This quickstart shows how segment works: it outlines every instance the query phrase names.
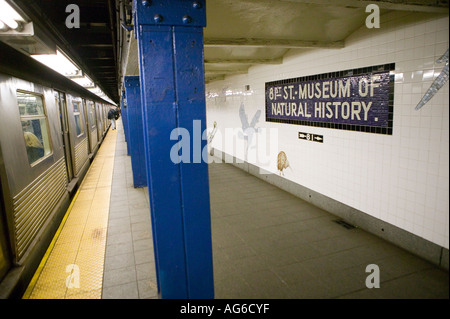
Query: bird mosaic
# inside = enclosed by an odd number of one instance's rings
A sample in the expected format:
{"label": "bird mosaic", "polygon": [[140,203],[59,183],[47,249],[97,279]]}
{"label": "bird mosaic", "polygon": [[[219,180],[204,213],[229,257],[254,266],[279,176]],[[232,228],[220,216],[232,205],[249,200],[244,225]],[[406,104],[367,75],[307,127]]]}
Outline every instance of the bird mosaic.
{"label": "bird mosaic", "polygon": [[283,169],[284,170],[288,168],[292,169],[290,166],[289,162],[286,155],[284,151],[280,151],[278,154],[277,159],[277,168],[281,175],[285,176],[284,175]]}
{"label": "bird mosaic", "polygon": [[245,108],[243,103],[241,103],[239,111],[239,115],[241,122],[242,128],[242,132],[238,132],[238,136],[248,142],[245,148],[245,156],[247,157],[249,148],[252,144],[252,142],[254,134],[259,132],[259,128],[256,128],[256,124],[258,123],[260,115],[261,115],[261,110],[256,111],[256,112],[252,119],[250,123],[248,121],[248,117],[245,111]]}
{"label": "bird mosaic", "polygon": [[260,115],[261,115],[261,110],[256,111],[256,112],[252,119],[250,123],[248,121],[248,117],[245,111],[245,108],[243,103],[241,103],[239,111],[239,114],[241,122],[243,134],[240,137],[248,140],[248,144],[250,145],[254,134],[258,132],[258,128],[256,128],[256,124],[258,123]]}
{"label": "bird mosaic", "polygon": [[207,138],[207,144],[210,144],[212,141],[217,131],[217,122],[215,121],[214,120],[213,129],[208,135]]}
{"label": "bird mosaic", "polygon": [[449,51],[447,48],[447,50],[442,57],[435,61],[438,63],[442,63],[444,62],[446,63],[444,67],[439,75],[434,81],[421,100],[417,105],[414,110],[418,110],[422,108],[438,91],[448,80],[449,76]]}
{"label": "bird mosaic", "polygon": [[[217,123],[215,120],[214,122],[212,131],[208,133],[207,138],[207,145],[209,145],[210,146],[218,129],[217,127]],[[210,147],[210,149],[209,153],[212,157],[214,155],[214,151],[213,148]]]}

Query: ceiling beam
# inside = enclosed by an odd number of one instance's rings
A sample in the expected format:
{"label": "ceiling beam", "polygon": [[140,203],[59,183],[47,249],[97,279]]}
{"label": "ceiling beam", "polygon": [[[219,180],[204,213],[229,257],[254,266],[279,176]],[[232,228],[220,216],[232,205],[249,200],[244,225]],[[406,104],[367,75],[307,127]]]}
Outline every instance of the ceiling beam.
{"label": "ceiling beam", "polygon": [[230,47],[234,46],[241,47],[257,47],[288,48],[344,48],[344,41],[309,41],[297,40],[275,39],[247,38],[205,38],[204,41],[204,47]]}
{"label": "ceiling beam", "polygon": [[110,44],[91,43],[87,44],[81,44],[80,47],[84,47],[101,48],[112,48],[113,46],[110,42]]}
{"label": "ceiling beam", "polygon": [[212,81],[220,80],[224,80],[225,79],[225,75],[214,75],[206,76],[205,74],[205,82],[208,83]]}
{"label": "ceiling beam", "polygon": [[205,59],[204,63],[207,64],[282,64],[282,58],[279,58],[275,59]]}
{"label": "ceiling beam", "polygon": [[449,13],[448,1],[436,0],[364,0],[274,0],[270,0],[270,2],[293,2],[303,4],[307,4],[327,6],[338,7],[349,7],[364,8],[370,4],[374,4],[378,5],[380,9],[417,12],[434,13]]}
{"label": "ceiling beam", "polygon": [[226,75],[243,74],[247,74],[248,72],[248,70],[211,70],[205,69],[205,76],[220,75]]}

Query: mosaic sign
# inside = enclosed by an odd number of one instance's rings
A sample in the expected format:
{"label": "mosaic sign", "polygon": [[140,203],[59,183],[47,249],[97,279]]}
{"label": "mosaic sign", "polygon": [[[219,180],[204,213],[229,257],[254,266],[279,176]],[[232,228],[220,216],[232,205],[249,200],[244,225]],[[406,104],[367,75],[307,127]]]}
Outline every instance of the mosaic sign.
{"label": "mosaic sign", "polygon": [[266,83],[265,87],[266,101],[266,121],[273,122],[303,125],[374,133],[385,134],[392,134],[394,83],[394,74],[395,64],[382,65],[296,78],[282,80]]}

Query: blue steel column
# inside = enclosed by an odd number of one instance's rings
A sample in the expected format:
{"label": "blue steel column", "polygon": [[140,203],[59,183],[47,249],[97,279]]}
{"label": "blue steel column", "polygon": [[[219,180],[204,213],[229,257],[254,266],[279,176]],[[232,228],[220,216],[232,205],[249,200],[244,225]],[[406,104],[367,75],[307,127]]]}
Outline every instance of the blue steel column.
{"label": "blue steel column", "polygon": [[140,80],[138,76],[125,76],[124,79],[125,92],[127,109],[128,127],[129,138],[127,144],[130,150],[134,188],[147,186],[147,181],[145,157],[145,153],[143,131],[143,127],[140,90]]}
{"label": "blue steel column", "polygon": [[126,144],[127,146],[127,155],[130,155],[129,141],[128,122],[128,113],[127,102],[125,96],[125,92],[122,92],[121,101],[121,114],[124,132]]}
{"label": "blue steel column", "polygon": [[[200,160],[202,154],[198,154],[206,145],[206,141],[201,139],[201,134],[206,128],[203,53],[203,28],[206,24],[205,1],[173,0],[139,0],[134,2],[135,25],[139,46],[141,88],[148,181],[157,272],[159,289],[162,298],[214,298],[208,168],[206,163]],[[179,132],[186,129],[191,136],[190,149],[198,153],[191,154],[189,163],[173,163],[170,156],[171,150],[179,142],[170,139],[172,131]],[[194,121],[201,124],[199,128],[194,125]]]}

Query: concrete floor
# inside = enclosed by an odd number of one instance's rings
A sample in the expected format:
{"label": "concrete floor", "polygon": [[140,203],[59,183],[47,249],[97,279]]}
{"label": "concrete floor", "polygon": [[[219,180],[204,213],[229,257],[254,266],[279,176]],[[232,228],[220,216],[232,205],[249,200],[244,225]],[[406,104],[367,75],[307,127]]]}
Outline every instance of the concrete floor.
{"label": "concrete floor", "polygon": [[112,179],[110,210],[106,246],[102,299],[154,299],[158,298],[152,234],[147,187],[134,189],[130,156],[127,155],[127,146],[124,135],[122,122],[120,119],[117,123],[117,143],[115,153],[114,169]]}
{"label": "concrete floor", "polygon": [[[219,163],[209,165],[215,285],[216,298],[420,298],[449,298],[449,277],[447,272],[385,241],[358,228],[348,229],[336,223],[337,217],[310,204],[229,164]],[[380,279],[380,288],[366,288],[366,279],[373,271],[365,272],[368,264],[375,264],[379,267]]]}
{"label": "concrete floor", "polygon": [[[347,229],[333,221],[338,218],[229,164],[217,163],[209,165],[215,293],[216,298],[232,299],[249,298],[289,298],[294,299],[315,298],[449,298],[449,277],[447,272],[403,250],[358,228]],[[111,199],[102,298],[157,298],[156,281],[147,188],[134,189],[132,185],[131,160],[126,154],[126,147],[121,124],[119,120]],[[368,275],[365,267],[370,264],[378,265],[380,272],[380,288],[367,289],[365,282]]]}

